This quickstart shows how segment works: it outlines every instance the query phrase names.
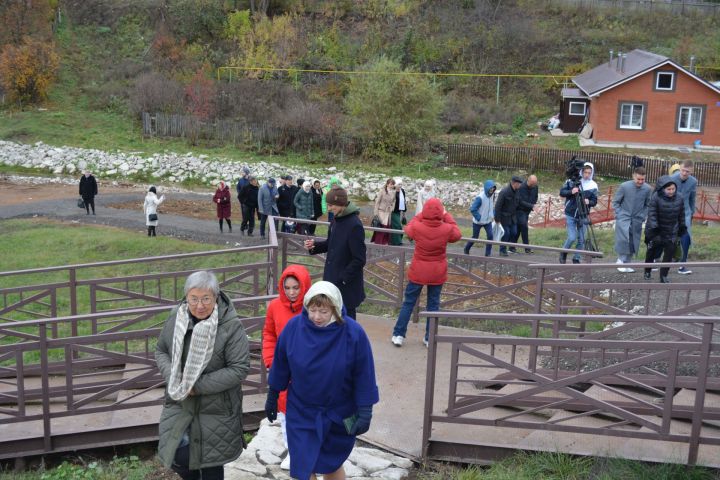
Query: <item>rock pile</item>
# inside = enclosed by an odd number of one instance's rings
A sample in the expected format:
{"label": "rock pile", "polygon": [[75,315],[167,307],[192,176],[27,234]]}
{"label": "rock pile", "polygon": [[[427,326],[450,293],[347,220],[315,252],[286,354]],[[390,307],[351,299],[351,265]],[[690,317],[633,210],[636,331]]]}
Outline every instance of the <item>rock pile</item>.
{"label": "rock pile", "polygon": [[[229,480],[247,480],[266,479],[287,480],[291,478],[288,471],[281,468],[281,462],[287,455],[279,422],[271,423],[263,419],[257,435],[253,438],[248,447],[237,460],[225,466],[225,477]],[[379,479],[398,480],[408,477],[409,471],[413,464],[410,460],[376,449],[356,446],[344,466],[347,478],[361,480],[375,480]]]}

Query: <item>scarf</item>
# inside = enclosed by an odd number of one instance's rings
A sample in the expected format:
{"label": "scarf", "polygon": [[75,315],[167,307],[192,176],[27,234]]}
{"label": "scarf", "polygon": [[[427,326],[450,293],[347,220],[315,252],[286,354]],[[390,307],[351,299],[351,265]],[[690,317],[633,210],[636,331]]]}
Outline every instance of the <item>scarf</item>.
{"label": "scarf", "polygon": [[190,345],[184,368],[181,373],[181,365],[185,335],[187,331],[189,320],[188,307],[187,303],[183,303],[178,309],[174,331],[172,355],[172,364],[170,377],[167,388],[169,396],[176,401],[182,401],[187,397],[195,383],[208,364],[212,356],[218,325],[218,306],[216,305],[210,317],[194,325],[193,331],[191,336]]}

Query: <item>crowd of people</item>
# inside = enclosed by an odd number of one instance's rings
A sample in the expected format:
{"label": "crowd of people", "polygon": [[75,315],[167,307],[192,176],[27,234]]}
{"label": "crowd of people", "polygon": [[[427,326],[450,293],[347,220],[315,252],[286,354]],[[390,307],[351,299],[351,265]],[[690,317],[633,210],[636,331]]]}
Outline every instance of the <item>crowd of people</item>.
{"label": "crowd of people", "polygon": [[[237,188],[243,207],[243,226],[252,232],[254,202],[246,200],[255,185],[262,232],[268,215],[288,214],[287,218],[312,219],[320,212],[333,216],[326,240],[305,239],[304,246],[310,254],[326,254],[322,280],[313,284],[307,268],[291,264],[280,274],[277,297],[268,304],[262,338],[262,359],[269,372],[265,414],[269,421],[279,420],[288,454],[282,465],[294,479],[314,479],[319,473],[329,480],[346,478],[343,466],[355,445],[356,437],[370,430],[374,405],[380,401],[371,346],[365,331],[356,320],[358,306],[365,300],[363,272],[366,261],[365,231],[358,210],[338,182],[325,194],[316,182],[291,183],[293,178],[285,176],[279,189],[272,178],[258,190],[257,180],[248,174]],[[184,479],[223,479],[223,465],[237,458],[243,450],[241,383],[249,371],[249,341],[230,299],[220,290],[216,276],[206,271],[191,274],[186,281],[183,301],[173,310],[164,325],[157,344],[156,361],[168,388],[160,423],[159,457]],[[692,162],[686,161],[673,172],[658,179],[654,189],[645,183],[645,168],[635,167],[632,180],[623,183],[612,198],[616,215],[615,244],[620,272],[632,273],[626,266],[638,252],[644,224],[647,245],[645,263],[670,262],[677,253],[681,261],[686,261],[691,239],[689,225],[694,208],[696,181],[692,174]],[[423,201],[400,235],[374,235],[374,242],[400,244],[404,235],[415,244],[403,301],[390,340],[397,348],[404,344],[409,320],[422,291],[426,288],[428,312],[439,310],[442,287],[447,280],[447,247],[463,237],[454,219],[434,193],[432,183],[422,187]],[[500,236],[505,242],[529,244],[526,219],[537,200],[538,179],[531,175],[526,180],[515,175],[497,195],[495,182],[488,179],[470,207],[473,218],[473,239],[484,229],[489,240]],[[577,179],[569,178],[559,192],[565,199],[567,238],[563,246],[585,249],[590,209],[597,204],[598,189],[592,164],[584,163]],[[375,200],[374,211],[379,227],[403,226],[408,203],[401,183],[389,178]],[[229,188],[222,182],[214,195],[221,229],[228,215],[225,209]],[[144,208],[149,218],[163,200],[152,187],[147,195]],[[669,267],[661,267],[660,282],[668,282]],[[644,268],[644,278],[651,279],[652,266]],[[428,346],[428,318],[423,343]],[[310,233],[309,227],[299,226],[301,232]],[[473,241],[463,249],[469,255]],[[560,263],[567,261],[567,253],[562,253]],[[490,255],[490,245],[486,245],[485,255]],[[502,245],[500,255],[509,255]],[[679,273],[690,273],[683,265]]]}
{"label": "crowd of people", "polygon": [[[623,264],[632,262],[639,251],[644,225],[647,262],[668,258],[685,264],[692,241],[691,228],[695,205],[697,181],[693,175],[693,162],[689,160],[675,164],[653,189],[645,183],[646,171],[641,165],[634,170],[632,180],[622,183],[611,200],[616,219],[614,249],[617,255],[618,272],[631,274],[635,270]],[[274,226],[281,231],[313,236],[317,225],[307,222],[319,220],[326,214],[328,221],[333,222],[338,210],[346,217],[350,211],[359,213],[358,206],[334,205],[327,200],[331,191],[339,189],[344,191],[338,177],[331,178],[324,189],[320,180],[294,179],[290,174],[282,175],[279,181],[269,176],[262,186],[245,166],[235,188],[241,213],[240,234],[253,236],[257,218],[261,237],[265,237],[268,218],[278,216],[287,218]],[[491,178],[485,181],[482,189],[474,198],[469,209],[472,219],[472,239],[478,239],[483,230],[487,240],[523,245],[525,254],[534,253],[530,246],[529,217],[538,201],[538,179],[534,174],[524,178],[514,174],[502,189]],[[571,263],[581,263],[581,251],[593,250],[595,246],[588,238],[591,211],[598,203],[599,187],[594,179],[595,169],[591,162],[583,162],[577,178],[568,178],[558,193],[564,200],[564,211],[567,237],[561,247],[574,250]],[[403,228],[408,222],[409,198],[400,178],[388,178],[374,197],[372,226],[381,229],[373,231],[371,242],[382,245],[403,245]],[[213,196],[220,232],[224,233],[224,224],[231,233],[232,201],[229,184],[220,181]],[[143,206],[148,236],[157,236],[158,206],[166,199],[152,186],[147,193]],[[98,194],[97,180],[87,169],[79,181],[80,205],[86,209],[86,215],[95,214],[94,197]],[[428,180],[415,193],[415,217],[420,217],[429,201],[436,197],[434,181]],[[673,229],[665,225],[669,212],[665,198],[681,199],[683,218]],[[502,244],[497,251],[501,257],[518,252],[516,247]],[[462,250],[468,255],[476,242],[468,241]],[[485,243],[484,256],[491,256],[493,244]],[[339,229],[341,240],[335,239],[333,243],[346,242],[344,229]],[[663,269],[660,275],[660,282],[668,282],[667,270]],[[326,242],[321,242],[312,252],[324,252]],[[689,275],[692,271],[681,265],[677,273]],[[568,252],[562,252],[558,262],[567,263]],[[671,195],[666,180],[676,188]],[[362,224],[356,214],[354,225]]]}

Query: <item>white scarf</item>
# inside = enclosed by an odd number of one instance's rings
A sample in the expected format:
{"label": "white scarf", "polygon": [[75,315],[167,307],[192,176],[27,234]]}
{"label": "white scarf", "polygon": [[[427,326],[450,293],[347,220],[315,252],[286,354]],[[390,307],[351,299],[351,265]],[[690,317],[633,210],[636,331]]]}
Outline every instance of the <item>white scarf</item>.
{"label": "white scarf", "polygon": [[188,307],[187,303],[183,303],[178,309],[174,331],[172,355],[172,364],[170,378],[168,384],[168,394],[174,401],[182,401],[187,397],[195,383],[208,364],[212,357],[218,324],[218,306],[216,305],[210,317],[194,325],[184,369],[181,370],[181,366],[185,335],[187,331],[189,320]]}

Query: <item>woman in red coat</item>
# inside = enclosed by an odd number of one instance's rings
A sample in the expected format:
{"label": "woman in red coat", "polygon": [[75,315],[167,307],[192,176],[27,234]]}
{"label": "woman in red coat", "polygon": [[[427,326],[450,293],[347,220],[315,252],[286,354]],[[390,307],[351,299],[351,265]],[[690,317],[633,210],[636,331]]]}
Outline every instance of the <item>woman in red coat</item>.
{"label": "woman in red coat", "polygon": [[[305,295],[311,285],[311,276],[305,267],[298,265],[290,265],[282,272],[279,282],[278,289],[279,293],[278,297],[270,302],[267,309],[266,318],[262,338],[262,355],[265,366],[269,371],[273,360],[278,337],[290,319],[302,312]],[[287,448],[287,438],[285,418],[287,395],[287,391],[282,391],[279,396],[278,407],[278,415]],[[289,469],[289,454],[280,466],[284,469]]]}
{"label": "woman in red coat", "polygon": [[212,200],[216,203],[217,215],[219,222],[220,233],[223,233],[223,219],[225,219],[227,223],[230,232],[232,232],[231,220],[231,199],[229,187],[226,185],[224,181],[220,181],[217,189]]}
{"label": "woman in red coat", "polygon": [[[408,283],[405,291],[404,300],[393,333],[391,340],[393,344],[399,347],[403,344],[409,320],[423,287],[427,285],[427,311],[438,311],[442,287],[447,279],[447,259],[446,254],[447,244],[459,241],[462,235],[452,216],[446,212],[440,200],[436,198],[430,198],[425,204],[421,213],[415,216],[404,229],[408,237],[415,241],[415,248],[408,274]],[[428,346],[428,338],[429,320],[427,321],[424,344]]]}

